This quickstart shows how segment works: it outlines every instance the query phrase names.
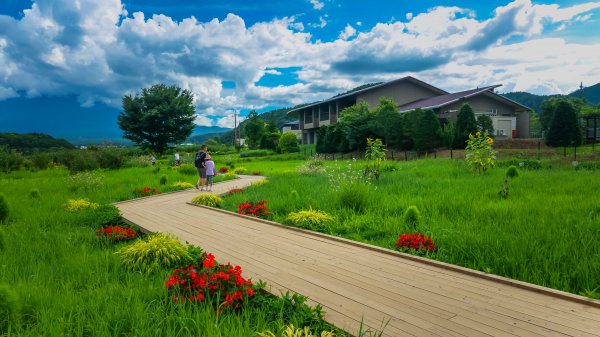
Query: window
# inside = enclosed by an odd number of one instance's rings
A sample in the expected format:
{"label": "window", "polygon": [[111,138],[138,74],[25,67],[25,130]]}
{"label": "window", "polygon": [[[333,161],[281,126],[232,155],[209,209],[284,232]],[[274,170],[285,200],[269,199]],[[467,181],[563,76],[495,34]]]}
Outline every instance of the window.
{"label": "window", "polygon": [[304,114],[304,122],[307,123],[311,123],[313,122],[313,118],[312,111],[305,111]]}
{"label": "window", "polygon": [[330,119],[330,117],[329,110],[323,110],[322,108],[320,115],[320,120],[322,121],[326,121]]}
{"label": "window", "polygon": [[291,125],[291,130],[299,130],[299,125],[295,124],[296,125]]}

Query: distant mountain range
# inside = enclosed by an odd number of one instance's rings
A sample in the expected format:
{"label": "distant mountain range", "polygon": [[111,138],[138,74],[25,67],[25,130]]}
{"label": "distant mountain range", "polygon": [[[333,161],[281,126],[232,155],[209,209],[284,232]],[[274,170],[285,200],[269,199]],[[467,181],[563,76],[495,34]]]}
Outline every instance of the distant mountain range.
{"label": "distant mountain range", "polygon": [[[557,95],[537,95],[526,92],[513,92],[509,93],[501,94],[508,98],[531,108],[539,114],[541,110],[541,106],[544,101],[549,98]],[[592,86],[583,88],[583,95],[578,89],[567,95],[567,96],[579,98],[581,94],[586,101],[590,104],[595,106],[600,103],[600,82]]]}

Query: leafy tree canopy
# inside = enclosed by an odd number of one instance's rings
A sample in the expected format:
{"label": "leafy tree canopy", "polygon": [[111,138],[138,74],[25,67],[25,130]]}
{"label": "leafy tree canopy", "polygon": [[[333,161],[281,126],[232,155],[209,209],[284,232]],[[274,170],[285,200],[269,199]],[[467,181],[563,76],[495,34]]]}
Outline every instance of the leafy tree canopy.
{"label": "leafy tree canopy", "polygon": [[554,147],[563,146],[580,145],[582,141],[582,134],[576,108],[571,100],[567,99],[562,99],[556,103],[556,106],[553,112],[553,118],[550,124],[547,136],[547,144]]}
{"label": "leafy tree canopy", "polygon": [[244,128],[244,137],[247,145],[251,148],[256,148],[260,145],[260,141],[262,137],[265,132],[265,123],[261,116],[257,112],[253,110],[248,114]]}
{"label": "leafy tree canopy", "polygon": [[118,125],[124,132],[123,137],[129,139],[142,148],[161,154],[170,147],[185,140],[191,133],[194,128],[195,112],[192,93],[188,90],[183,90],[176,86],[167,86],[163,84],[158,84],[148,88],[143,88],[141,95],[132,96],[126,95],[123,99],[123,110],[118,117]]}

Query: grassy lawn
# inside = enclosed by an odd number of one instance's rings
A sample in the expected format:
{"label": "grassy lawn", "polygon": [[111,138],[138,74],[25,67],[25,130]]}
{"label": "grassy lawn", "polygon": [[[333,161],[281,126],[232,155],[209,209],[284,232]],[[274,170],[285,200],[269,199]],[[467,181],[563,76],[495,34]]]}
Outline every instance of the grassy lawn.
{"label": "grassy lawn", "polygon": [[[18,171],[8,174],[0,174],[0,187],[10,206],[10,218],[0,228],[5,239],[0,247],[0,287],[9,287],[17,299],[18,317],[9,325],[0,317],[0,335],[31,336],[251,336],[268,329],[277,332],[283,325],[293,323],[297,326],[311,325],[315,329],[330,329],[313,310],[303,305],[300,298],[285,297],[273,298],[260,296],[239,313],[216,314],[210,306],[173,304],[165,289],[165,281],[171,273],[171,268],[150,275],[124,270],[116,251],[128,243],[108,245],[97,238],[98,220],[85,212],[70,213],[63,208],[69,199],[84,198],[101,204],[133,198],[133,188],[151,187],[164,191],[174,190],[170,185],[180,180],[195,184],[196,175],[181,174],[180,170],[162,166],[158,172],[156,167],[144,167],[107,171],[96,171],[90,176],[74,183],[65,169],[53,169],[35,172]],[[39,191],[40,198],[30,197],[32,189]],[[0,298],[0,315],[7,304]],[[167,177],[167,184],[161,185],[160,180],[163,175]]]}
{"label": "grassy lawn", "polygon": [[[272,176],[266,185],[249,188],[245,193],[226,198],[224,208],[235,211],[239,202],[266,199],[274,221],[283,222],[289,213],[311,208],[325,211],[337,218],[326,230],[332,234],[393,249],[399,234],[410,231],[401,220],[407,206],[416,205],[420,211],[422,219],[417,229],[432,236],[439,249],[429,257],[442,261],[574,293],[597,296],[600,291],[600,193],[600,171],[578,170],[566,165],[532,171],[520,170],[520,176],[511,180],[508,199],[501,198],[498,193],[502,188],[506,168],[496,168],[485,174],[471,173],[463,161],[433,160],[385,163],[386,170],[379,181],[374,181],[365,194],[366,210],[358,212],[343,207],[338,200],[338,195],[326,174],[302,175],[287,169]],[[360,170],[363,164],[358,161],[352,170]],[[338,164],[346,168],[347,161]],[[335,165],[330,161],[327,166]]]}

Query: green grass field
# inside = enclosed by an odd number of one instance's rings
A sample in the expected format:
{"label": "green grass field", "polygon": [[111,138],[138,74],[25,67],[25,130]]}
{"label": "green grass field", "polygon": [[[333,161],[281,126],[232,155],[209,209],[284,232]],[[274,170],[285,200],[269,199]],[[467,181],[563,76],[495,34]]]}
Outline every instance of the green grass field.
{"label": "green grass field", "polygon": [[[331,329],[316,314],[299,300],[291,297],[269,298],[263,296],[239,314],[217,314],[209,307],[198,305],[174,305],[167,294],[163,284],[172,270],[162,270],[158,273],[147,275],[125,270],[115,252],[126,243],[111,245],[102,244],[95,234],[97,221],[86,212],[70,213],[63,208],[68,199],[87,198],[92,202],[107,203],[133,198],[132,189],[148,186],[163,191],[171,190],[170,185],[178,181],[195,182],[197,176],[181,174],[177,169],[162,167],[158,173],[154,166],[107,171],[97,171],[86,181],[73,184],[66,169],[53,169],[35,172],[20,171],[0,175],[1,192],[5,195],[10,207],[10,217],[0,228],[5,239],[0,247],[0,287],[11,288],[17,298],[18,317],[7,325],[4,316],[0,317],[0,335],[19,336],[251,336],[268,329],[277,332],[285,324],[293,323],[297,326],[309,325],[322,329]],[[5,313],[6,303],[0,297],[0,314]],[[39,190],[40,199],[29,197],[32,190]],[[163,175],[167,176],[167,183],[161,186],[159,182]]]}
{"label": "green grass field", "polygon": [[[470,171],[464,162],[436,159],[383,164],[392,172],[384,172],[380,180],[373,183],[366,194],[367,209],[362,212],[351,211],[341,206],[337,195],[326,174],[308,175],[287,172],[273,175],[267,185],[249,188],[245,193],[226,198],[224,208],[234,211],[239,202],[266,199],[274,221],[283,222],[288,213],[311,208],[325,211],[338,219],[329,228],[328,233],[393,249],[399,233],[410,232],[401,219],[407,206],[416,205],[421,212],[422,220],[418,227],[419,231],[431,234],[439,249],[430,258],[578,294],[597,296],[600,291],[600,171],[576,170],[569,166],[554,166],[550,169],[531,171],[520,170],[520,176],[510,180],[509,197],[503,200],[498,193],[502,188],[506,168],[496,168],[485,174],[476,174]],[[360,170],[363,164],[358,162],[353,169]]]}

